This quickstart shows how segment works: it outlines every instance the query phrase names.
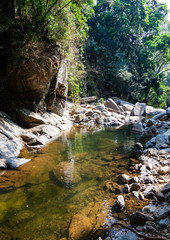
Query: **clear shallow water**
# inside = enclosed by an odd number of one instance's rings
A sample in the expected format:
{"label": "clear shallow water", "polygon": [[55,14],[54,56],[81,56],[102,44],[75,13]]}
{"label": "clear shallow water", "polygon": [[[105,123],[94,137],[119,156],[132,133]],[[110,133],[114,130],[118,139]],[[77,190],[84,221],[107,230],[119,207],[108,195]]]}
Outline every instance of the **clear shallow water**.
{"label": "clear shallow water", "polygon": [[[57,240],[68,236],[68,230],[71,219],[75,214],[80,213],[92,219],[99,215],[100,210],[100,206],[103,206],[107,199],[113,199],[117,196],[106,187],[108,182],[113,182],[115,188],[119,188],[118,176],[127,171],[127,164],[130,152],[136,142],[140,137],[134,134],[129,127],[118,129],[108,129],[100,131],[88,132],[74,131],[68,135],[61,137],[41,150],[37,153],[26,155],[33,160],[15,171],[1,171],[0,184],[0,240],[14,239],[23,240]],[[69,183],[67,178],[62,179],[63,185],[58,181],[53,173],[53,169],[59,167],[62,162],[71,163],[71,167],[73,174],[69,176]],[[67,167],[65,167],[65,175],[68,175]]]}

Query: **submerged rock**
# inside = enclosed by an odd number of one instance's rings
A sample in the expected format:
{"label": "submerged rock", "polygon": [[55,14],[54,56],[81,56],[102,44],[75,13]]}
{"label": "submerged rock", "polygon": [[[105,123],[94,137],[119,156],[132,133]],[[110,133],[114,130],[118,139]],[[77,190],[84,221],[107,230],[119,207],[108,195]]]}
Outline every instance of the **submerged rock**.
{"label": "submerged rock", "polygon": [[68,185],[78,183],[76,182],[80,181],[80,177],[77,172],[74,166],[74,162],[60,162],[59,164],[54,167],[53,171],[54,177],[55,175],[56,180],[65,185]]}
{"label": "submerged rock", "polygon": [[69,229],[69,235],[68,239],[70,240],[74,240],[87,239],[90,234],[92,230],[92,226],[91,221],[89,218],[79,214],[77,214],[73,216]]}

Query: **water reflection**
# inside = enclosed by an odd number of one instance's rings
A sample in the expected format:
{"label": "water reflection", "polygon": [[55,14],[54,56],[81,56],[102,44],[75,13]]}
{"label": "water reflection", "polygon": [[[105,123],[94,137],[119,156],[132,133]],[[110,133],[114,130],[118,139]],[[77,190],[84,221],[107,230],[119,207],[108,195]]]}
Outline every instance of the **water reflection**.
{"label": "water reflection", "polygon": [[[7,171],[0,176],[0,210],[1,214],[0,219],[0,239],[5,240],[18,238],[20,240],[48,240],[59,239],[68,235],[68,229],[70,221],[73,215],[79,213],[90,216],[91,220],[103,219],[102,209],[104,199],[116,199],[115,190],[119,188],[118,181],[118,175],[126,172],[127,166],[128,156],[133,146],[138,139],[138,136],[134,135],[128,127],[127,128],[118,130],[110,129],[95,132],[79,131],[73,132],[65,136],[50,144],[38,153],[25,155],[33,160],[21,167],[16,171]],[[108,186],[113,187],[110,190]],[[10,189],[14,191],[6,191]]]}

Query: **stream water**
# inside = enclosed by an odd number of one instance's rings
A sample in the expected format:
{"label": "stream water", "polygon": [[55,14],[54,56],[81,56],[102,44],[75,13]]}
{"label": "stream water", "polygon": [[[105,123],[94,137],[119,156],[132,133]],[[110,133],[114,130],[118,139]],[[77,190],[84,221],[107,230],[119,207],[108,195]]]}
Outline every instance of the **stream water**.
{"label": "stream water", "polygon": [[[65,136],[64,135],[41,150],[26,155],[33,160],[14,171],[0,171],[0,240],[17,240],[58,240],[68,236],[68,229],[72,216],[78,213],[85,215],[92,218],[99,215],[100,207],[105,205],[108,200],[116,198],[116,192],[108,190],[108,183],[112,182],[114,189],[119,189],[119,185],[118,176],[123,173],[127,173],[129,155],[135,143],[140,137],[131,131],[130,126],[118,129],[108,129],[97,131],[74,131]],[[62,183],[57,180],[57,176],[54,175],[53,168],[57,169],[62,162],[71,163],[72,169],[74,169],[74,174],[71,178],[66,168],[65,171],[66,178],[61,177]]]}

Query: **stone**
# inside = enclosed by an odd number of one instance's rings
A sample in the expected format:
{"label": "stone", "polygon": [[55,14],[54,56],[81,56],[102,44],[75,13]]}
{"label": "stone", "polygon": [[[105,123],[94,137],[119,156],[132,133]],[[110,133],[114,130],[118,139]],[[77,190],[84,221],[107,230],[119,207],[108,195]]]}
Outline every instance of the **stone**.
{"label": "stone", "polygon": [[117,238],[115,239],[118,240],[136,240],[140,239],[136,236],[137,235],[132,232],[128,232],[124,234],[124,235]]}
{"label": "stone", "polygon": [[134,176],[136,177],[132,177],[129,181],[129,183],[138,183],[139,181],[138,177]]}
{"label": "stone", "polygon": [[91,117],[92,116],[94,112],[91,110],[87,111],[85,114],[86,116],[90,116]]}
{"label": "stone", "polygon": [[156,148],[160,149],[165,144],[170,145],[170,129],[167,130],[167,131],[162,134],[158,134],[156,137]]}
{"label": "stone", "polygon": [[61,162],[55,166],[53,170],[53,173],[57,181],[67,186],[78,183],[80,181],[80,177],[77,172],[74,165],[74,162]]}
{"label": "stone", "polygon": [[127,184],[125,184],[124,187],[125,192],[128,193],[130,192],[130,186]]}
{"label": "stone", "polygon": [[90,103],[95,101],[99,98],[96,96],[92,96],[88,97],[85,97],[80,99],[79,101],[81,104],[84,103]]}
{"label": "stone", "polygon": [[79,214],[75,214],[77,215],[74,215],[71,221],[71,223],[69,227],[69,235],[68,239],[71,240],[87,239],[89,236],[92,230],[92,226],[91,222],[89,218]]}
{"label": "stone", "polygon": [[145,103],[141,103],[137,102],[134,107],[131,113],[132,116],[141,116],[145,114],[146,112],[146,104]]}
{"label": "stone", "polygon": [[30,111],[30,110],[23,108],[21,109],[17,109],[17,115],[16,113],[17,120],[22,126],[30,128],[36,126],[43,124],[45,124],[44,119],[38,114]]}
{"label": "stone", "polygon": [[148,186],[143,193],[145,198],[152,199],[154,198],[156,191],[156,187],[151,185],[152,186]]}
{"label": "stone", "polygon": [[140,184],[138,183],[133,183],[131,186],[131,191],[136,191],[140,190]]}
{"label": "stone", "polygon": [[137,211],[133,213],[132,213],[130,217],[130,222],[133,227],[144,226],[147,221],[151,219],[151,217],[147,216],[147,215]]}
{"label": "stone", "polygon": [[170,172],[170,167],[168,166],[162,166],[164,167],[160,167],[158,170],[158,174],[163,175],[164,175]]}
{"label": "stone", "polygon": [[97,110],[101,111],[101,112],[105,110],[105,108],[104,104],[98,104],[100,105],[96,105],[95,108]]}
{"label": "stone", "polygon": [[169,192],[166,197],[166,202],[169,203],[170,203],[170,192]]}
{"label": "stone", "polygon": [[152,139],[148,141],[145,145],[145,148],[154,148],[156,143],[156,137],[153,137]]}
{"label": "stone", "polygon": [[161,118],[165,115],[166,115],[166,111],[164,110],[162,111],[153,117],[152,116],[152,120],[157,120]]}
{"label": "stone", "polygon": [[132,191],[132,195],[138,199],[139,199],[139,192],[137,191]]}
{"label": "stone", "polygon": [[117,198],[117,204],[120,208],[122,211],[125,207],[125,203],[123,195],[119,195]]}
{"label": "stone", "polygon": [[50,111],[60,116],[63,116],[64,114],[66,104],[66,100],[60,97],[55,97],[54,101],[50,104],[48,105],[47,106],[48,111]]}
{"label": "stone", "polygon": [[118,104],[116,105],[119,105],[123,107],[124,111],[130,111],[131,112],[134,106],[134,104],[128,102],[120,99],[116,97],[111,98]]}
{"label": "stone", "polygon": [[168,218],[162,219],[159,221],[158,222],[159,226],[163,228],[169,227],[167,226],[170,225],[170,217],[166,217]]}
{"label": "stone", "polygon": [[143,193],[140,192],[139,195],[139,199],[143,201],[144,200],[144,196]]}
{"label": "stone", "polygon": [[151,176],[147,175],[141,175],[140,177],[140,181],[145,184],[154,183],[154,177],[150,175]]}
{"label": "stone", "polygon": [[10,157],[12,158],[0,158],[0,168],[7,169],[15,169],[24,164],[30,161],[30,159],[20,158],[14,157]]}
{"label": "stone", "polygon": [[155,125],[155,120],[151,119],[150,118],[147,122],[147,126],[150,127],[150,126]]}
{"label": "stone", "polygon": [[137,142],[134,147],[133,151],[136,158],[140,157],[141,154],[142,156],[143,150],[143,145],[139,142]]}
{"label": "stone", "polygon": [[159,192],[155,192],[157,193],[155,195],[159,202],[160,201],[162,202],[165,201],[165,197],[163,193]]}
{"label": "stone", "polygon": [[122,174],[120,177],[122,182],[124,183],[128,183],[130,179],[129,175],[125,174]]}
{"label": "stone", "polygon": [[144,130],[142,123],[138,122],[140,123],[134,123],[132,129],[133,131],[140,132],[142,133]]}
{"label": "stone", "polygon": [[107,99],[109,100],[106,100],[104,104],[105,104],[106,107],[111,108],[114,112],[119,113],[121,112],[117,104],[115,103],[117,102],[113,102],[115,101],[110,98]]}
{"label": "stone", "polygon": [[76,115],[74,120],[77,124],[78,123],[82,122],[85,117],[85,115],[83,114],[78,114],[77,117]]}
{"label": "stone", "polygon": [[169,183],[165,185],[164,186],[161,190],[162,193],[165,194],[169,193],[170,191],[170,183]]}

